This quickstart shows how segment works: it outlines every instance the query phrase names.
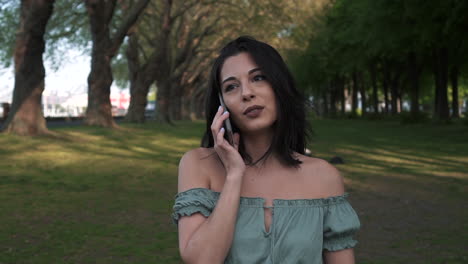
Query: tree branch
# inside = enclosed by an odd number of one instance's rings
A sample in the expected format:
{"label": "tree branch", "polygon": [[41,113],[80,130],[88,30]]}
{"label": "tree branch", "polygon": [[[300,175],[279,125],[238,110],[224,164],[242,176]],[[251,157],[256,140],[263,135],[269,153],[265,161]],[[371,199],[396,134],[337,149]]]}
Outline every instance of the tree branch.
{"label": "tree branch", "polygon": [[127,34],[128,30],[134,25],[137,20],[139,16],[150,2],[150,0],[139,0],[133,7],[129,12],[129,14],[124,21],[120,26],[116,32],[114,37],[112,39],[110,52],[111,56],[114,56],[117,52],[124,39]]}

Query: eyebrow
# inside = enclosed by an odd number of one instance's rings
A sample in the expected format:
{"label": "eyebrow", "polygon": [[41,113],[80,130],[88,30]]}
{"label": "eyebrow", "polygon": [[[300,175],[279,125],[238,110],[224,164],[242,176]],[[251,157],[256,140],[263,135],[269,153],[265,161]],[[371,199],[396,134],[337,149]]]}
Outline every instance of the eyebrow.
{"label": "eyebrow", "polygon": [[[248,73],[249,75],[255,72],[260,71],[261,71],[261,69],[257,67],[257,68],[252,69],[248,71]],[[234,80],[237,78],[230,76],[232,77],[229,77],[222,81],[221,85],[228,81]]]}
{"label": "eyebrow", "polygon": [[235,80],[235,77],[230,77],[228,78],[221,82],[223,83],[220,84],[223,84],[228,81],[233,80]]}
{"label": "eyebrow", "polygon": [[251,69],[248,73],[249,75],[257,71],[261,71],[261,69],[257,67],[258,68]]}

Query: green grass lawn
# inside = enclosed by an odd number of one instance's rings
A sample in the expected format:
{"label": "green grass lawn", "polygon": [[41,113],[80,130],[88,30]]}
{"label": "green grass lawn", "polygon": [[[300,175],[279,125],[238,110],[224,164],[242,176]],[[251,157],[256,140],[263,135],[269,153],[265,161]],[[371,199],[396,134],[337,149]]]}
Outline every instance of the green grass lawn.
{"label": "green grass lawn", "polygon": [[[170,218],[174,196],[177,190],[177,167],[179,159],[184,152],[199,145],[204,126],[203,122],[178,122],[175,127],[154,124],[136,125],[124,124],[121,129],[113,130],[91,127],[75,127],[55,129],[56,137],[39,137],[31,138],[0,134],[0,263],[180,263],[177,246],[177,231]],[[315,135],[309,147],[315,156],[326,159],[338,154],[346,163],[338,166],[346,181],[346,185],[363,225],[358,238],[360,243],[356,250],[358,263],[466,263],[468,259],[464,245],[468,244],[467,192],[468,180],[468,127],[456,124],[441,126],[426,124],[404,126],[392,121],[336,120],[315,120],[314,125]],[[418,222],[419,217],[424,217],[424,224]]]}

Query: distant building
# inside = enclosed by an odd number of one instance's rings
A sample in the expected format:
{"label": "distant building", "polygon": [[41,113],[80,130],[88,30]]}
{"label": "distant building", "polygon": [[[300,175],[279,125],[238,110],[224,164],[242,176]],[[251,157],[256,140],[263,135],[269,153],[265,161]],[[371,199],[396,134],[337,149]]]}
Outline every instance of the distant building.
{"label": "distant building", "polygon": [[[77,94],[69,95],[59,95],[55,94],[43,94],[42,98],[43,112],[45,117],[75,117],[84,116],[85,114],[88,103],[88,94],[86,93]],[[110,101],[112,106],[112,114],[115,116],[120,116],[125,115],[128,109],[130,101],[130,95],[126,91],[121,91],[118,93],[111,93],[110,97]]]}

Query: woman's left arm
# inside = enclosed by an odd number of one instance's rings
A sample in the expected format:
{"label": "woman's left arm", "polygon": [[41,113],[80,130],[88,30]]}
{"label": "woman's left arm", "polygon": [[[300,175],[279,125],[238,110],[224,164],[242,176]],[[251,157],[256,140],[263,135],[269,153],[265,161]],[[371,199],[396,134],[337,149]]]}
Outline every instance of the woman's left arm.
{"label": "woman's left arm", "polygon": [[[329,196],[336,196],[344,194],[344,185],[343,178],[338,170],[333,166],[327,162],[324,161],[321,175],[325,176],[323,181],[324,185],[324,188],[326,188]],[[347,248],[339,250],[333,251],[326,250],[328,249],[323,250],[323,260],[325,264],[355,264],[354,252],[353,248]],[[332,221],[329,223],[333,223],[336,225],[331,225],[327,228],[331,228],[332,233],[337,232],[336,230],[344,231],[343,228],[347,229],[339,224],[337,229],[336,223],[342,223],[339,221]]]}
{"label": "woman's left arm", "polygon": [[324,250],[323,253],[323,259],[325,264],[355,264],[354,251],[352,248],[348,248],[350,249],[346,249],[337,251],[330,251]]}

